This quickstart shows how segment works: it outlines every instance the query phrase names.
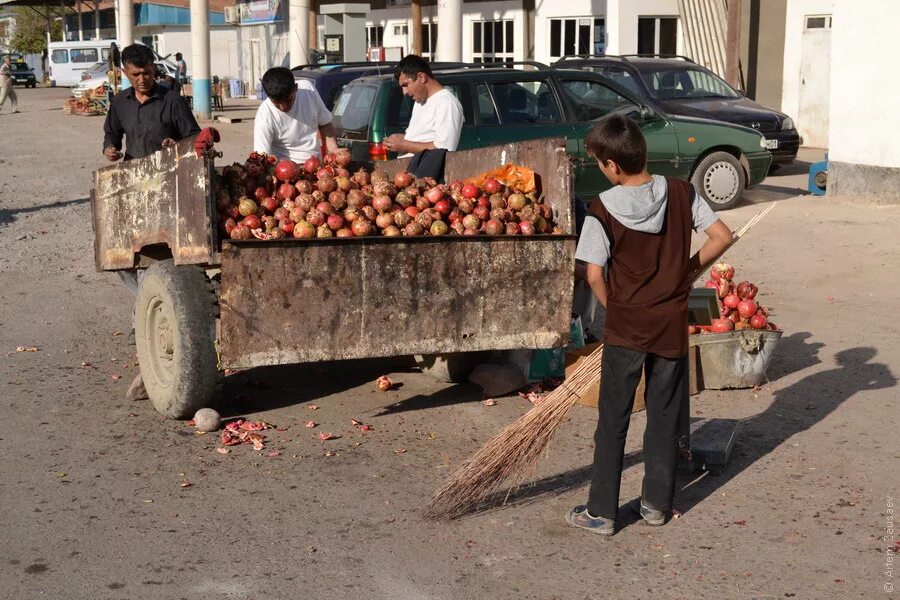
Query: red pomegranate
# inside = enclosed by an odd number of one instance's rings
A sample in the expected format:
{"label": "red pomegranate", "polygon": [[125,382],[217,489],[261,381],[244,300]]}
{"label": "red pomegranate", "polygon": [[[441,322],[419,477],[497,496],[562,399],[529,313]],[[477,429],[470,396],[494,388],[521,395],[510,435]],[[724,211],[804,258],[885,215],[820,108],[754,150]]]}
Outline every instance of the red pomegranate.
{"label": "red pomegranate", "polygon": [[276,178],[282,182],[286,182],[290,180],[296,179],[296,174],[295,176],[297,166],[293,161],[286,159],[278,162],[275,166],[274,173]]}
{"label": "red pomegranate", "polygon": [[711,278],[715,280],[725,279],[729,281],[734,277],[735,271],[734,267],[727,263],[721,262],[713,265],[710,272]]}
{"label": "red pomegranate", "polygon": [[311,238],[316,236],[316,226],[307,221],[301,221],[296,223],[293,230],[293,236],[296,238]]}
{"label": "red pomegranate", "polygon": [[336,237],[341,238],[351,237],[355,237],[351,229],[346,227],[339,229],[336,233]]}
{"label": "red pomegranate", "polygon": [[402,228],[409,224],[413,220],[413,216],[411,216],[408,212],[404,211],[400,211],[393,215],[394,222],[397,227]]}
{"label": "red pomegranate", "polygon": [[476,215],[472,214],[468,214],[463,217],[462,222],[465,228],[478,229],[481,225],[481,220]]}
{"label": "red pomegranate", "polygon": [[376,195],[372,200],[372,205],[375,210],[379,212],[386,212],[390,210],[392,203],[390,196],[384,195]]}
{"label": "red pomegranate", "polygon": [[315,156],[309,158],[304,162],[303,166],[303,170],[307,173],[312,174],[316,173],[319,169],[321,165],[320,160]]}
{"label": "red pomegranate", "polygon": [[528,221],[523,221],[519,223],[519,230],[522,235],[530,236],[535,234],[535,228],[534,224]]}
{"label": "red pomegranate", "polygon": [[280,220],[280,226],[283,231],[287,234],[291,235],[295,228],[295,221],[289,218]]}
{"label": "red pomegranate", "polygon": [[255,214],[245,216],[241,223],[251,229],[257,229],[261,228],[261,220],[259,216]]}
{"label": "red pomegranate", "polygon": [[506,235],[518,235],[519,231],[519,227],[517,223],[511,222],[507,222],[505,226],[506,228]]}
{"label": "red pomegranate", "polygon": [[334,213],[329,215],[326,220],[326,224],[331,230],[336,231],[344,227],[344,220],[342,216],[338,214]]}
{"label": "red pomegranate", "polygon": [[488,194],[495,194],[501,191],[501,185],[499,181],[493,178],[490,178],[483,183],[484,191]]}
{"label": "red pomegranate", "polygon": [[749,322],[750,326],[754,329],[763,329],[767,328],[768,321],[767,321],[766,317],[760,314],[755,314],[750,317]]}
{"label": "red pomegranate", "polygon": [[314,227],[318,227],[325,223],[326,215],[321,211],[316,208],[312,208],[307,212],[306,217],[306,222],[307,222]]}
{"label": "red pomegranate", "polygon": [[737,307],[738,312],[742,318],[748,318],[757,313],[758,308],[756,304],[753,300],[741,300]]}
{"label": "red pomegranate", "polygon": [[490,218],[490,209],[486,206],[479,206],[474,209],[472,214],[481,220],[484,221]]}
{"label": "red pomegranate", "polygon": [[722,304],[729,309],[737,309],[741,301],[737,294],[727,294],[722,300]]}
{"label": "red pomegranate", "polygon": [[444,194],[443,190],[440,186],[436,186],[427,190],[424,195],[427,200],[431,205],[435,204],[443,198]]}
{"label": "red pomegranate", "polygon": [[387,237],[396,237],[402,235],[401,231],[398,227],[394,225],[390,225],[383,230],[383,235]]}
{"label": "red pomegranate", "polygon": [[434,208],[437,212],[443,215],[446,215],[450,213],[451,209],[450,203],[443,199],[434,204]]}
{"label": "red pomegranate", "polygon": [[376,218],[376,226],[380,229],[384,229],[390,226],[395,224],[394,215],[389,213],[380,213]]}
{"label": "red pomegranate", "polygon": [[250,228],[242,224],[237,224],[232,230],[230,234],[231,239],[239,240],[243,240],[250,239],[252,235]]}
{"label": "red pomegranate", "polygon": [[335,210],[340,211],[347,207],[347,202],[345,192],[338,190],[331,192],[328,196],[328,201]]}
{"label": "red pomegranate", "polygon": [[257,187],[254,192],[254,196],[257,201],[261,201],[268,196],[268,192],[266,188],[262,187]]}
{"label": "red pomegranate", "polygon": [[505,233],[505,227],[503,223],[495,219],[491,219],[487,221],[485,226],[485,230],[488,235],[501,235]]}
{"label": "red pomegranate", "polygon": [[357,219],[352,223],[351,228],[353,232],[356,237],[362,237],[367,236],[372,234],[372,229],[371,224],[368,220],[362,219]]}
{"label": "red pomegranate", "polygon": [[393,179],[394,185],[398,188],[405,188],[413,184],[415,179],[413,175],[405,171],[401,171],[396,174]]}
{"label": "red pomegranate", "polygon": [[470,199],[475,198],[479,195],[480,191],[478,187],[471,183],[467,183],[462,187],[461,192],[464,197]]}
{"label": "red pomegranate", "polygon": [[316,185],[317,189],[323,193],[327,194],[336,190],[337,186],[335,179],[329,176],[323,176],[318,179]]}
{"label": "red pomegranate", "polygon": [[711,331],[714,333],[725,333],[733,330],[735,324],[728,319],[713,319],[711,327]]}

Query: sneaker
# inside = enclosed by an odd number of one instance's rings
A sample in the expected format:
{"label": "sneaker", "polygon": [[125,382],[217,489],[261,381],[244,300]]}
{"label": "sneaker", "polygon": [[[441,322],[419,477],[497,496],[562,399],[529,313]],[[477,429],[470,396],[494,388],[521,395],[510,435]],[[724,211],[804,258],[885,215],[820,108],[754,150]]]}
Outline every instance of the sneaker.
{"label": "sneaker", "polygon": [[569,524],[575,527],[586,529],[602,536],[612,536],[615,532],[615,521],[601,517],[593,517],[588,514],[587,507],[583,505],[577,506],[568,513],[566,519]]}
{"label": "sneaker", "polygon": [[667,511],[660,511],[649,507],[644,504],[641,499],[636,505],[637,511],[646,524],[653,526],[661,526],[665,524],[667,515]]}

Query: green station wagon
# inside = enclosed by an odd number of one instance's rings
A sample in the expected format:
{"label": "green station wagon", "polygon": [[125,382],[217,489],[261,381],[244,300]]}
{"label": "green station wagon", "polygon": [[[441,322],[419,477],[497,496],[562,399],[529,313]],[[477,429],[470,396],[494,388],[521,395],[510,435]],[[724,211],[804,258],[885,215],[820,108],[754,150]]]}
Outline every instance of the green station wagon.
{"label": "green station wagon", "polygon": [[[766,177],[772,158],[760,133],[750,128],[705,119],[668,115],[650,107],[628,91],[603,75],[577,70],[541,68],[531,71],[497,67],[436,71],[435,77],[460,99],[465,119],[458,148],[462,150],[545,137],[566,137],[568,151],[574,160],[576,178],[575,191],[580,198],[591,198],[609,187],[609,183],[586,151],[583,138],[595,121],[612,112],[627,114],[639,124],[648,143],[648,169],[653,173],[688,179],[715,209],[727,209],[737,204],[744,189],[757,185]],[[402,93],[392,76],[362,77],[349,83],[335,103],[333,112],[339,143],[350,148],[354,160],[382,160],[395,157],[387,152],[382,143],[387,136],[405,131],[411,116],[413,101]]]}

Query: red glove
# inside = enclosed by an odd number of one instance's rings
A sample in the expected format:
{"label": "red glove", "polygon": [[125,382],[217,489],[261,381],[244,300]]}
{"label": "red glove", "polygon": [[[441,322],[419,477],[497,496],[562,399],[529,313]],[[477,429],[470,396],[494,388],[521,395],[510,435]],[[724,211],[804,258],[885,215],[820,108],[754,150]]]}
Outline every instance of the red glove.
{"label": "red glove", "polygon": [[205,152],[213,147],[215,143],[220,141],[220,133],[214,128],[209,127],[202,130],[201,131],[196,138],[194,147],[198,157],[202,157]]}

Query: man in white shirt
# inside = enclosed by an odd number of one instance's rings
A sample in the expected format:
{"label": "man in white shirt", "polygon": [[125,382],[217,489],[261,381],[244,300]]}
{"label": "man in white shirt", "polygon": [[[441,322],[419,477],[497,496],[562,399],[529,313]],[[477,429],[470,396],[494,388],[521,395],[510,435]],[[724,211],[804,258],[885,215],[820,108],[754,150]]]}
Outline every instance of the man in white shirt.
{"label": "man in white shirt", "polygon": [[443,86],[434,78],[427,60],[417,55],[407,55],[398,64],[395,71],[395,76],[404,94],[411,97],[414,101],[411,118],[405,134],[394,134],[384,139],[384,144],[388,150],[408,155],[414,154],[425,150],[442,149],[453,151],[457,149],[464,120],[463,107],[454,94]]}
{"label": "man in white shirt", "polygon": [[281,66],[267,70],[262,79],[262,85],[267,97],[258,109],[254,125],[254,151],[274,155],[280,159],[287,158],[299,164],[311,157],[321,155],[319,136],[323,139],[328,153],[335,153],[339,150],[332,122],[332,114],[325,106],[317,91],[311,86],[304,85],[298,86],[290,70]]}

